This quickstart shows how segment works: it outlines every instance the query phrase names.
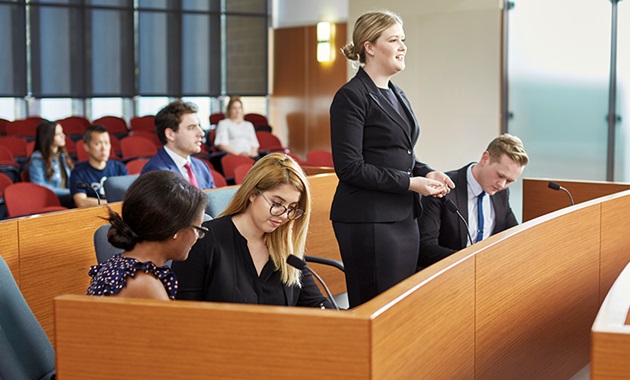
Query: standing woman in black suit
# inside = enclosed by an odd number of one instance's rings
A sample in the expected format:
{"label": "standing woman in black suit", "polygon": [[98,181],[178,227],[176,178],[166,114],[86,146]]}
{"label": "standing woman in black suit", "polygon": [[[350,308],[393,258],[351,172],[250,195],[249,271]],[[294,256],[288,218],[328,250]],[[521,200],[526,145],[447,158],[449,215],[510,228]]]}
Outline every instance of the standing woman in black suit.
{"label": "standing woman in black suit", "polygon": [[409,102],[403,92],[390,81],[391,77],[405,68],[406,47],[402,21],[398,15],[388,11],[374,11],[363,14],[355,23],[352,42],[342,49],[348,59],[362,64],[357,74],[336,93],[330,110],[331,138],[334,165],[339,181],[331,208],[331,219],[344,264],[350,307],[364,303],[414,273],[417,261],[420,237],[417,220],[421,212],[418,194],[442,197],[455,186],[444,173],[435,171],[415,158],[414,147],[419,135],[419,127]]}

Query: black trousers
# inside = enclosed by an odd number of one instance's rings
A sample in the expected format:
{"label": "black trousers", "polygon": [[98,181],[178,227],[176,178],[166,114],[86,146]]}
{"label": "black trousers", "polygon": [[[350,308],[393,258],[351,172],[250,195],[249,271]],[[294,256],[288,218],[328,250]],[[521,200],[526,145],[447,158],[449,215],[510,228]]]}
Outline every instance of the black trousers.
{"label": "black trousers", "polygon": [[339,246],[341,255],[345,268],[345,274],[350,308],[355,307],[373,298],[399,282],[414,274],[417,265],[420,236],[417,221],[412,211],[409,217],[402,222],[380,223],[351,223],[333,222],[333,227]]}

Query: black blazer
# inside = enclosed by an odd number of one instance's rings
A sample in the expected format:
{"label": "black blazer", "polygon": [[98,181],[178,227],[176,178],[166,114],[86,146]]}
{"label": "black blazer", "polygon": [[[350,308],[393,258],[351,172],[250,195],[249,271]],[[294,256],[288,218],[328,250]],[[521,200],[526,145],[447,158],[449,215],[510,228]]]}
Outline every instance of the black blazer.
{"label": "black blazer", "polygon": [[[176,261],[172,262],[172,268],[177,276],[179,286],[176,299],[234,303],[256,304],[261,303],[256,293],[258,286],[257,275],[253,266],[245,238],[240,235],[233,223],[230,215],[219,218],[202,223],[209,231],[203,239],[198,240],[192,248],[186,261],[180,262]],[[304,269],[302,273],[302,287],[296,286],[287,286],[281,283],[279,272],[275,271],[268,279],[264,280],[263,289],[257,290],[260,294],[274,292],[271,296],[267,295],[265,299],[273,299],[280,302],[272,303],[277,305],[318,307],[322,304],[328,308],[333,308],[332,304],[322,295],[308,270]]]}
{"label": "black blazer", "polygon": [[[455,189],[443,198],[427,197],[422,197],[423,213],[419,220],[419,225],[421,236],[419,266],[426,267],[440,260],[465,247],[468,239],[465,226],[458,216],[447,209],[444,203],[446,199],[451,199],[457,206],[464,219],[468,222],[468,203],[467,170],[472,163],[460,169],[446,173],[456,185]],[[495,226],[491,234],[498,233],[518,224],[509,204],[509,188],[491,195],[491,199],[495,214]]]}
{"label": "black blazer", "polygon": [[[331,220],[345,223],[395,222],[404,220],[419,203],[418,194],[409,190],[410,176],[424,176],[433,170],[427,165],[418,161],[413,150],[419,135],[419,127],[411,106],[404,93],[389,81],[389,86],[405,109],[408,117],[401,117],[377,87],[365,71],[361,67],[355,77],[346,84],[336,93],[330,109],[331,140],[334,165],[339,181],[331,208]],[[413,119],[413,125],[409,125],[408,118]]]}

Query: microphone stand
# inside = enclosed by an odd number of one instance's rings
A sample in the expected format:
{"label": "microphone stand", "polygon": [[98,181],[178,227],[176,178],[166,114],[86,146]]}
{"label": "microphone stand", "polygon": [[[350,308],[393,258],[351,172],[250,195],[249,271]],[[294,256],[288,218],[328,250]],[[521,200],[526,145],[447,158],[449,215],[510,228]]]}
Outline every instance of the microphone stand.
{"label": "microphone stand", "polygon": [[94,189],[87,184],[82,182],[78,182],[76,186],[77,189],[86,190],[91,189],[95,194],[97,198],[97,201],[99,206],[101,205],[101,201],[100,196],[97,190],[95,189]]}
{"label": "microphone stand", "polygon": [[451,199],[446,199],[445,201],[445,205],[450,212],[455,213],[464,224],[466,228],[466,233],[471,245],[473,244],[473,241],[470,234],[469,229],[468,223],[460,212],[458,208],[455,204]]}
{"label": "microphone stand", "polygon": [[569,197],[571,204],[571,205],[575,205],[573,198],[570,192],[565,188],[561,186],[557,183],[553,182],[549,182],[548,185],[548,187],[552,189],[557,191],[560,190],[564,191]]}
{"label": "microphone stand", "polygon": [[307,265],[305,261],[296,256],[291,254],[287,258],[286,262],[291,266],[299,270],[307,269],[313,276],[317,278],[324,288],[329,299],[333,305],[336,310],[340,310],[332,295],[330,291],[325,283],[318,274]]}

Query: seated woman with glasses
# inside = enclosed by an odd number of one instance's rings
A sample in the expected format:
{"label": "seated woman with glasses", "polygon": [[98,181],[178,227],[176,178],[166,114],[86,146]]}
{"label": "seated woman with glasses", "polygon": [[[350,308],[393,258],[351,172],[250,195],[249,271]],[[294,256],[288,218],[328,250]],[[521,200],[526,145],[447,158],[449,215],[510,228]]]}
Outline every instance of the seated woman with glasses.
{"label": "seated woman with glasses", "polygon": [[182,262],[173,262],[172,267],[180,281],[177,299],[236,303],[318,307],[333,308],[332,304],[322,295],[307,270],[300,271],[288,265],[285,261],[289,255],[303,256],[309,221],[309,213],[311,205],[309,184],[304,173],[297,163],[286,154],[272,153],[262,158],[252,167],[224,212],[216,219],[203,223],[209,232],[194,245],[187,260]]}
{"label": "seated woman with glasses", "polygon": [[207,196],[181,176],[171,171],[153,171],[140,176],[129,188],[122,203],[122,217],[110,209],[108,220],[111,225],[108,234],[108,241],[114,246],[125,251],[115,255],[106,262],[90,268],[89,275],[93,277],[86,294],[99,296],[116,295],[122,297],[163,299],[174,299],[178,286],[177,280],[171,269],[165,264],[170,260],[185,260],[193,244],[204,235],[207,230],[201,226],[207,201]]}

